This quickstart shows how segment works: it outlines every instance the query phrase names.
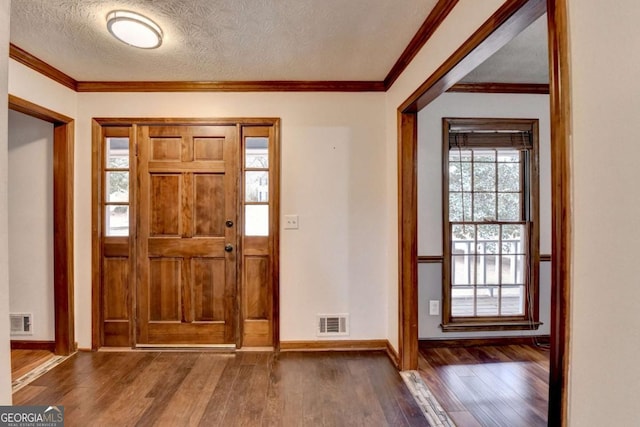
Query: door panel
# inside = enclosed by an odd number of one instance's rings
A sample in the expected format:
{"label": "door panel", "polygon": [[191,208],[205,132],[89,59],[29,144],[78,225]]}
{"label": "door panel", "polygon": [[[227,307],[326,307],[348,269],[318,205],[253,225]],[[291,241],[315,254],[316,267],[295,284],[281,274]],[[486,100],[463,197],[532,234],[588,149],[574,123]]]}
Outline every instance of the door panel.
{"label": "door panel", "polygon": [[[235,126],[140,126],[138,134],[139,150],[138,166],[140,189],[139,194],[138,281],[138,343],[163,345],[180,344],[236,344],[236,271],[238,151]],[[234,224],[230,227],[224,226],[227,219]],[[232,250],[227,252],[224,245],[231,245]]]}
{"label": "door panel", "polygon": [[265,319],[269,314],[269,309],[268,304],[269,300],[268,277],[268,256],[247,256],[245,259],[245,287],[246,293],[244,311],[245,319],[256,320]]}
{"label": "door panel", "polygon": [[194,192],[193,196],[194,202],[193,227],[195,236],[201,237],[212,236],[224,236],[225,223],[224,208],[225,204],[224,185],[224,177],[219,175],[211,174],[194,174]]}
{"label": "door panel", "polygon": [[150,175],[150,200],[149,204],[150,216],[150,236],[156,237],[167,236],[176,236],[180,235],[181,187],[181,176],[177,174],[175,175],[158,175]]}
{"label": "door panel", "polygon": [[192,258],[192,269],[194,290],[194,321],[224,321],[224,294],[225,272],[225,264],[223,260],[218,259],[196,258]]}
{"label": "door panel", "polygon": [[147,285],[150,300],[149,321],[180,321],[181,289],[181,280],[180,282],[182,260],[177,258],[153,258],[149,260],[149,275],[150,279]]}

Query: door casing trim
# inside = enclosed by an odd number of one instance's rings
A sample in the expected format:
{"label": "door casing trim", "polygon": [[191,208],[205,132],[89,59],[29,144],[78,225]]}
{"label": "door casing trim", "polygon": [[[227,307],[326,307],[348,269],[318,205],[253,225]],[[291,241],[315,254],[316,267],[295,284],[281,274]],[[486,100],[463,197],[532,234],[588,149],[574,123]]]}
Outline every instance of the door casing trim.
{"label": "door casing trim", "polygon": [[53,183],[54,201],[53,212],[54,234],[54,308],[55,330],[55,354],[62,355],[68,355],[76,351],[74,316],[74,201],[74,119],[15,96],[8,94],[8,106],[10,110],[16,111],[53,124]]}
{"label": "door casing trim", "polygon": [[567,6],[567,0],[508,0],[453,54],[399,106],[398,111],[398,311],[398,339],[399,369],[404,370],[417,369],[418,359],[417,237],[417,112],[443,93],[534,20],[543,6],[547,12],[550,80],[552,215],[552,227],[551,344],[548,425],[567,425],[570,333],[571,256],[572,226],[571,196],[570,133],[571,128],[570,77]]}

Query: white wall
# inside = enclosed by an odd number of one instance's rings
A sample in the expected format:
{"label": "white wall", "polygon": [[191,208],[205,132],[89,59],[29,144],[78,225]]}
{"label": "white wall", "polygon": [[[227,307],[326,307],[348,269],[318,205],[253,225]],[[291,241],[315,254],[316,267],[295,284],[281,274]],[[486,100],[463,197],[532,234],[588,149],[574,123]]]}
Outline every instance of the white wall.
{"label": "white wall", "polygon": [[639,425],[638,398],[640,394],[640,280],[639,243],[640,194],[638,190],[640,145],[637,137],[640,109],[640,32],[637,25],[640,20],[640,3],[636,0],[620,0],[612,4],[595,0],[568,0],[571,54],[573,138],[573,214],[574,222],[570,370],[570,426]]}
{"label": "white wall", "polygon": [[[456,48],[500,6],[502,0],[462,0],[387,93],[270,93],[102,94],[76,93],[36,73],[13,60],[9,61],[9,92],[30,101],[76,119],[75,186],[75,260],[76,334],[80,348],[90,345],[90,135],[90,118],[94,116],[218,117],[245,116],[282,117],[283,173],[282,214],[299,213],[302,228],[296,232],[283,230],[281,256],[281,340],[315,339],[314,317],[317,312],[351,312],[351,339],[387,338],[397,347],[398,336],[397,285],[397,167],[396,109]],[[298,176],[303,161],[309,161],[320,180]],[[337,153],[348,154],[347,164],[338,159]],[[312,187],[318,196],[308,192]]]}
{"label": "white wall", "polygon": [[398,107],[478,28],[502,5],[503,0],[460,0],[448,16],[386,94],[385,120],[386,128],[386,196],[387,222],[384,229],[387,239],[384,243],[386,247],[387,261],[386,280],[389,306],[386,312],[388,317],[388,328],[387,335],[391,344],[397,349],[398,343],[398,222],[397,209],[398,197],[397,184],[397,136],[398,128],[397,121]]}
{"label": "white wall", "polygon": [[385,230],[385,189],[384,93],[117,93],[113,94],[75,93],[10,59],[10,93],[76,119],[75,164],[75,284],[76,338],[80,348],[89,348],[91,344],[91,117],[280,117],[282,152],[282,214],[299,214],[300,230],[281,230],[280,314],[281,340],[316,340],[316,313],[350,313],[350,335],[344,339],[378,339],[386,337],[388,304],[387,299]]}
{"label": "white wall", "polygon": [[9,157],[9,241],[10,313],[32,313],[33,334],[12,337],[18,340],[38,340],[51,341],[55,340],[53,277],[53,124],[13,111],[9,111],[9,135],[8,139]]}
{"label": "white wall", "polygon": [[79,93],[78,104],[76,156],[76,307],[77,311],[76,334],[80,348],[90,347],[91,191],[91,117],[280,117],[282,153],[282,214],[299,214],[300,230],[282,230],[280,262],[280,310],[281,340],[316,340],[316,313],[350,313],[351,335],[346,339],[367,339],[386,338],[386,297],[384,228],[385,224],[384,173],[384,93],[199,93],[99,94]]}
{"label": "white wall", "polygon": [[[549,95],[449,93],[442,95],[418,113],[418,255],[442,255],[442,117],[486,117],[539,119],[540,201],[540,254],[551,254],[551,207]],[[440,328],[441,316],[429,316],[428,311],[429,300],[442,300],[442,264],[420,264],[418,277],[419,281],[419,338],[456,338],[478,336],[547,335],[550,330],[550,263],[541,263],[540,273],[540,321],[544,323],[538,330],[529,331],[461,333],[451,332],[444,333]]]}
{"label": "white wall", "polygon": [[[8,247],[8,184],[7,159],[8,117],[6,109],[0,109],[0,405],[10,405],[12,401],[10,374],[11,365],[10,360],[9,319],[8,315],[9,307]],[[10,17],[10,1],[8,0],[0,3],[0,98],[7,106],[8,56]]]}

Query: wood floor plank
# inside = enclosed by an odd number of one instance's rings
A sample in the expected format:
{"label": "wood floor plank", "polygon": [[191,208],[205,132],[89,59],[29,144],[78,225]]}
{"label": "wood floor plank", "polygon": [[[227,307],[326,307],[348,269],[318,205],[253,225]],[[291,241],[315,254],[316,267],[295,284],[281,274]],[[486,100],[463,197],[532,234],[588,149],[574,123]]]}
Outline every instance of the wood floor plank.
{"label": "wood floor plank", "polygon": [[217,385],[206,407],[199,424],[201,426],[215,426],[222,425],[222,421],[227,413],[227,407],[232,395],[235,393],[235,383],[239,374],[241,366],[238,357],[234,357],[226,363]]}
{"label": "wood floor plank", "polygon": [[212,359],[203,354],[199,354],[196,362],[186,378],[174,395],[157,421],[157,425],[162,426],[197,426],[202,418],[207,405],[213,392],[217,386],[223,371],[231,356]]}
{"label": "wood floor plank", "polygon": [[466,411],[454,411],[448,412],[449,416],[456,425],[460,427],[484,427],[470,412],[465,410]]}
{"label": "wood floor plank", "polygon": [[36,350],[14,349],[11,352],[11,380],[14,381],[21,377],[55,357],[55,356],[51,351],[45,350]]}
{"label": "wood floor plank", "polygon": [[65,425],[74,426],[253,426],[428,426],[427,422],[394,366],[384,352],[246,353],[225,354],[192,351],[188,352],[130,352],[78,353],[13,395],[14,403],[39,405],[62,404],[65,408]]}
{"label": "wood floor plank", "polygon": [[466,412],[465,408],[447,386],[444,380],[436,372],[435,367],[430,364],[424,357],[419,357],[419,371],[423,380],[429,389],[434,395],[438,396],[438,400],[441,405],[450,412]]}
{"label": "wood floor plank", "polygon": [[157,379],[145,397],[152,399],[152,403],[145,409],[136,425],[142,427],[156,425],[156,422],[166,410],[168,404],[187,376],[195,364],[198,354],[192,353],[185,353],[181,354],[173,353],[164,353],[156,360],[165,364],[165,375]]}
{"label": "wood floor plank", "polygon": [[424,425],[423,416],[420,409],[416,406],[409,404],[407,397],[411,395],[404,385],[396,382],[393,377],[386,372],[382,371],[378,365],[368,367],[369,375],[373,385],[374,395],[378,397],[382,406],[385,417],[389,425],[401,425],[405,426],[420,425]]}
{"label": "wood floor plank", "polygon": [[136,353],[129,356],[108,356],[100,355],[103,359],[101,365],[96,365],[97,369],[93,372],[86,367],[81,370],[84,380],[75,384],[72,392],[68,394],[63,402],[66,416],[78,421],[78,425],[89,425],[106,411],[117,397],[126,390],[144,370],[145,366],[153,361],[158,354],[146,352],[142,353]]}
{"label": "wood floor plank", "polygon": [[549,359],[549,350],[531,345],[509,345],[503,346],[464,347],[448,348],[420,348],[421,361],[419,365],[420,374],[443,407],[460,426],[487,426],[526,427],[546,425],[548,393]]}

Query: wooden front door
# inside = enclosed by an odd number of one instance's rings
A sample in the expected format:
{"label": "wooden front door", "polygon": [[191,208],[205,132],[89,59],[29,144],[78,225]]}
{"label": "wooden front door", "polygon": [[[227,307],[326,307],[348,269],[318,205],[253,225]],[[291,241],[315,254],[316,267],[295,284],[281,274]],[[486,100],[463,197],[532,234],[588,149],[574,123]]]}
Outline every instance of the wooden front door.
{"label": "wooden front door", "polygon": [[237,253],[237,187],[239,166],[237,132],[236,126],[154,126],[138,126],[138,156],[139,200],[137,251],[137,344],[173,345],[236,344],[237,303],[236,299]]}

